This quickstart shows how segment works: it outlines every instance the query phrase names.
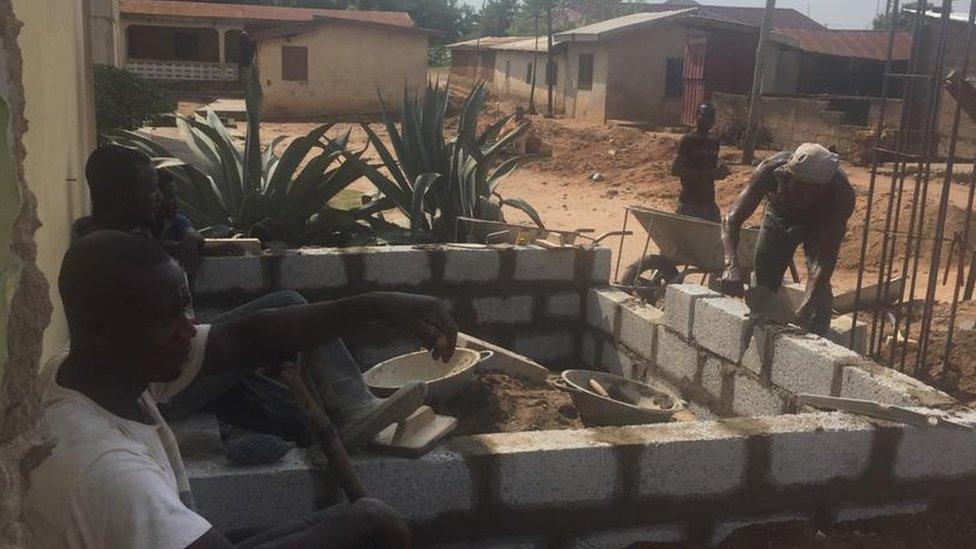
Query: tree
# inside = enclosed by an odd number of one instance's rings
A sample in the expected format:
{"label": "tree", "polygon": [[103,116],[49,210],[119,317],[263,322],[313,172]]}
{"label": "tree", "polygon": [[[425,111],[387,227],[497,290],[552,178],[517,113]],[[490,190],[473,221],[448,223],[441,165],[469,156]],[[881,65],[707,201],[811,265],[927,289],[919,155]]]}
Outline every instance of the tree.
{"label": "tree", "polygon": [[[877,31],[887,31],[891,29],[892,23],[894,20],[897,31],[911,32],[913,26],[915,17],[915,11],[918,6],[919,2],[909,2],[902,5],[902,10],[897,13],[897,15],[889,13],[880,13],[876,15],[872,22],[872,28]],[[933,5],[931,2],[927,4],[927,11],[937,13],[941,13],[941,5]],[[912,10],[907,12],[904,10]]]}
{"label": "tree", "polygon": [[513,23],[518,9],[518,0],[487,0],[480,14],[480,26],[479,31],[484,36],[501,36],[506,34]]}

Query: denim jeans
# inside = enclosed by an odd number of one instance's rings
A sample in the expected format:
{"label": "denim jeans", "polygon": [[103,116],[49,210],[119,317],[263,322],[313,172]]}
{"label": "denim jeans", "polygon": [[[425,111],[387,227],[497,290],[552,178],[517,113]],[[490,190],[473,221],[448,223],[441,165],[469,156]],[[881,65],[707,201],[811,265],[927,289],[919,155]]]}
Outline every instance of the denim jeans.
{"label": "denim jeans", "polygon": [[[243,369],[233,369],[215,374],[199,376],[185,389],[171,399],[163,411],[166,420],[179,420],[199,411],[211,412],[226,423],[249,430],[274,434],[304,446],[310,443],[303,415],[293,403],[289,390],[280,382],[268,376]],[[238,319],[257,311],[308,303],[305,298],[295,291],[286,290],[265,295],[219,316],[210,323],[215,325]],[[352,364],[358,371],[358,367],[341,339],[336,339],[311,352],[301,354],[301,364],[312,371],[325,362],[335,368],[341,363]]]}

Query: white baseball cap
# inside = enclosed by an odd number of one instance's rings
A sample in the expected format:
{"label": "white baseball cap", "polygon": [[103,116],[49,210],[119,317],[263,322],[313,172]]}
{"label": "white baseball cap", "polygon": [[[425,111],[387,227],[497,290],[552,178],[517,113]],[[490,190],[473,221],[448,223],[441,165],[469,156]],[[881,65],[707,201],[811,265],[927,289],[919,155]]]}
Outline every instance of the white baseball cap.
{"label": "white baseball cap", "polygon": [[839,167],[839,158],[837,154],[831,152],[820,144],[812,143],[802,143],[792,154],[786,164],[787,171],[795,178],[805,183],[814,184],[827,184],[832,180]]}

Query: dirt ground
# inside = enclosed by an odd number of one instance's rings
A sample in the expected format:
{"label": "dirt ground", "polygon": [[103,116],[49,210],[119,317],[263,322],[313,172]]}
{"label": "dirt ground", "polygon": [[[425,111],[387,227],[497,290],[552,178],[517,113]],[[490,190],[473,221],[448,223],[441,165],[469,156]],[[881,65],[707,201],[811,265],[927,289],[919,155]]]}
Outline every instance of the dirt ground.
{"label": "dirt ground", "polygon": [[459,436],[488,433],[531,431],[562,429],[576,429],[584,427],[568,394],[545,384],[537,384],[513,378],[501,373],[478,373],[476,379],[457,398],[441,407],[438,411],[459,418],[459,426],[452,436]]}

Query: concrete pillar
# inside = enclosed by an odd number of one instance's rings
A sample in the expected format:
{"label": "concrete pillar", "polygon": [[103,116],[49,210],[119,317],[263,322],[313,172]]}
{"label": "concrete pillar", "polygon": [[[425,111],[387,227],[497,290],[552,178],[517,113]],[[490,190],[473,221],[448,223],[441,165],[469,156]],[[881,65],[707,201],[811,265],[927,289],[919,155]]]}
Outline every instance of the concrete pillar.
{"label": "concrete pillar", "polygon": [[218,62],[223,64],[227,63],[226,54],[226,48],[225,39],[226,33],[231,29],[221,26],[215,27],[218,37]]}

